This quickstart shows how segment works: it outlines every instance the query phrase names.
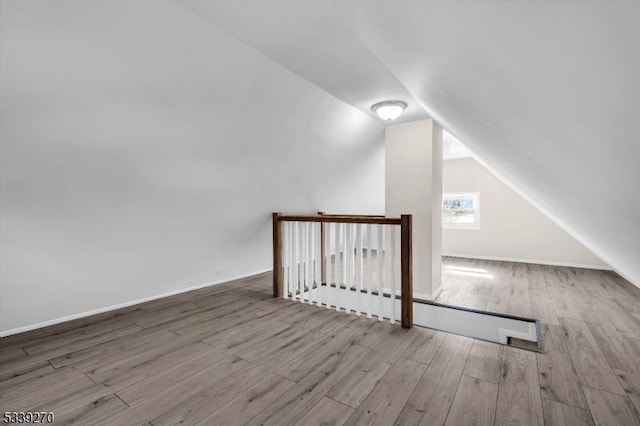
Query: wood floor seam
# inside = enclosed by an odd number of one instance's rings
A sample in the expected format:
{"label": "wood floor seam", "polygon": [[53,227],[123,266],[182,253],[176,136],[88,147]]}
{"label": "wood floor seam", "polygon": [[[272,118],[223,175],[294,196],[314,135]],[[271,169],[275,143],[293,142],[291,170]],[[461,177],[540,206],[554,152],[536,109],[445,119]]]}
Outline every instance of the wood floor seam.
{"label": "wood floor seam", "polygon": [[345,407],[353,409],[358,407],[352,407],[348,405],[334,399],[330,397],[326,396],[324,397],[332,400],[332,401]]}
{"label": "wood floor seam", "polygon": [[85,372],[83,373],[81,374],[83,374],[90,380],[95,384],[99,384],[94,380]]}
{"label": "wood floor seam", "polygon": [[[446,424],[446,421],[448,417],[451,410],[451,408],[453,404],[453,399],[455,399],[455,395],[457,394],[458,390],[461,380],[464,375],[464,367],[466,367],[471,351],[471,347],[470,349],[465,360],[464,366],[460,375],[460,379],[456,385],[456,388],[453,394],[452,402],[450,403],[446,414],[444,418]],[[425,372],[426,374],[426,369]],[[422,418],[421,421],[422,423]]]}
{"label": "wood floor seam", "polygon": [[113,395],[117,398],[124,404],[128,407],[130,407],[129,403],[128,405],[124,400],[123,401],[117,393],[113,393]]}
{"label": "wood floor seam", "polygon": [[586,385],[580,385],[584,388],[588,388],[588,389],[600,392],[602,392],[620,397],[628,397],[628,393],[627,395],[626,391],[624,395],[613,392],[608,391],[605,389],[601,389]]}
{"label": "wood floor seam", "polygon": [[[556,400],[542,396],[541,397],[542,399],[548,401],[554,402],[569,406],[574,408],[581,409],[586,409],[583,407],[571,404],[561,401]],[[617,395],[616,393],[615,395]]]}
{"label": "wood floor seam", "polygon": [[467,374],[463,372],[462,375],[468,377],[469,379],[476,380],[487,383],[494,384],[496,384],[492,382],[487,380],[486,380],[478,378],[475,377]]}

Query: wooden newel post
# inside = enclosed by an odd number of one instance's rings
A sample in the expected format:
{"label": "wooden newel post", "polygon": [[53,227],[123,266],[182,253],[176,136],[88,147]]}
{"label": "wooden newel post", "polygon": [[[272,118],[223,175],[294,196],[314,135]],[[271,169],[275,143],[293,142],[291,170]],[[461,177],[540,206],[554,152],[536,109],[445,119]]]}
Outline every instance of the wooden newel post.
{"label": "wooden newel post", "polygon": [[282,246],[283,242],[282,231],[282,222],[278,219],[281,213],[275,212],[272,214],[273,224],[273,296],[277,298],[282,297],[283,289],[283,271]]}
{"label": "wooden newel post", "polygon": [[412,273],[412,215],[401,215],[401,322],[403,328],[413,328],[413,296]]}
{"label": "wooden newel post", "polygon": [[[326,269],[327,255],[327,251],[325,237],[326,227],[324,222],[320,224],[321,253],[320,251],[321,271],[321,283],[326,283]],[[322,215],[325,213],[319,210],[318,215]]]}

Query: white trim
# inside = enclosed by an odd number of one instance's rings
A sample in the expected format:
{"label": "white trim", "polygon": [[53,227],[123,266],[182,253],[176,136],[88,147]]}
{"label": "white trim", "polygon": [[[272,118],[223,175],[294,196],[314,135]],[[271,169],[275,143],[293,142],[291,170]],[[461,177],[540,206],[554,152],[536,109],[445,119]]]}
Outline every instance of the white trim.
{"label": "white trim", "polygon": [[618,275],[623,279],[627,281],[633,285],[638,288],[640,288],[640,282],[637,283],[637,284],[629,278],[627,277],[618,270],[614,268],[609,269],[614,272]]}
{"label": "white trim", "polygon": [[441,292],[443,288],[442,284],[441,286],[436,289],[432,294],[428,294],[416,292],[414,290],[413,297],[415,298],[426,299],[424,300],[434,301],[438,296]]}
{"label": "white trim", "polygon": [[442,253],[442,256],[470,259],[491,260],[496,261],[500,261],[522,263],[558,266],[579,268],[588,269],[592,269],[612,271],[613,269],[607,265],[598,265],[580,264],[564,262],[550,261],[526,259],[515,258],[497,257],[491,256],[469,255]]}
{"label": "white trim", "polygon": [[0,337],[6,337],[11,335],[33,330],[40,328],[65,322],[102,313],[163,298],[204,288],[262,274],[273,270],[270,268],[268,269],[238,276],[226,278],[222,280],[198,285],[186,288],[163,293],[161,294],[126,302],[76,314],[66,316],[29,325],[6,330],[0,331]]}
{"label": "white trim", "polygon": [[434,301],[437,298],[442,291],[443,287],[441,284],[440,287],[439,287],[434,291],[432,295]]}
{"label": "white trim", "polygon": [[535,327],[533,324],[529,326],[529,332],[527,333],[502,328],[498,328],[498,332],[500,337],[501,343],[506,345],[508,341],[508,337],[510,337],[528,341],[537,343],[537,337]]}

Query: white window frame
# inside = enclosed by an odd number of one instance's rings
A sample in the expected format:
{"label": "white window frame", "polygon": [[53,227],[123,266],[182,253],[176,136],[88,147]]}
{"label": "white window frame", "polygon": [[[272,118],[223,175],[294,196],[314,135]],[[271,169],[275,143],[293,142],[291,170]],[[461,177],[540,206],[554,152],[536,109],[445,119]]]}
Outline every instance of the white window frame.
{"label": "white window frame", "polygon": [[446,196],[446,198],[465,197],[471,197],[475,198],[475,213],[474,217],[475,219],[474,223],[464,223],[444,222],[444,219],[442,222],[443,229],[468,230],[481,230],[481,212],[480,193],[476,192],[466,192],[464,193],[443,193],[442,209],[444,210],[444,200]]}

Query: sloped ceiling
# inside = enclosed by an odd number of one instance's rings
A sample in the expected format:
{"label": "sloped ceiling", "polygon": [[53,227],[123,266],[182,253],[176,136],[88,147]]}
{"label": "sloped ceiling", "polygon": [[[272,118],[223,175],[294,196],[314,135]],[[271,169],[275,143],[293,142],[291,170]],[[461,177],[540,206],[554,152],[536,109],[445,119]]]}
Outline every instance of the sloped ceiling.
{"label": "sloped ceiling", "polygon": [[465,145],[447,131],[443,131],[443,160],[466,158],[474,158],[475,156]]}
{"label": "sloped ceiling", "polygon": [[403,115],[396,123],[428,118],[427,113],[392,73],[364,44],[345,22],[339,19],[328,3],[321,1],[233,1],[183,0],[178,3],[203,19],[239,39],[340,99],[382,122],[371,109],[372,104],[391,99],[402,99],[409,105]]}
{"label": "sloped ceiling", "polygon": [[612,1],[568,2],[330,1],[326,2],[207,2],[190,0],[179,3],[343,100],[365,111],[368,107],[367,93],[382,97],[386,86],[399,97],[404,92],[481,158],[490,169],[628,279],[640,286],[640,63],[640,2]]}

